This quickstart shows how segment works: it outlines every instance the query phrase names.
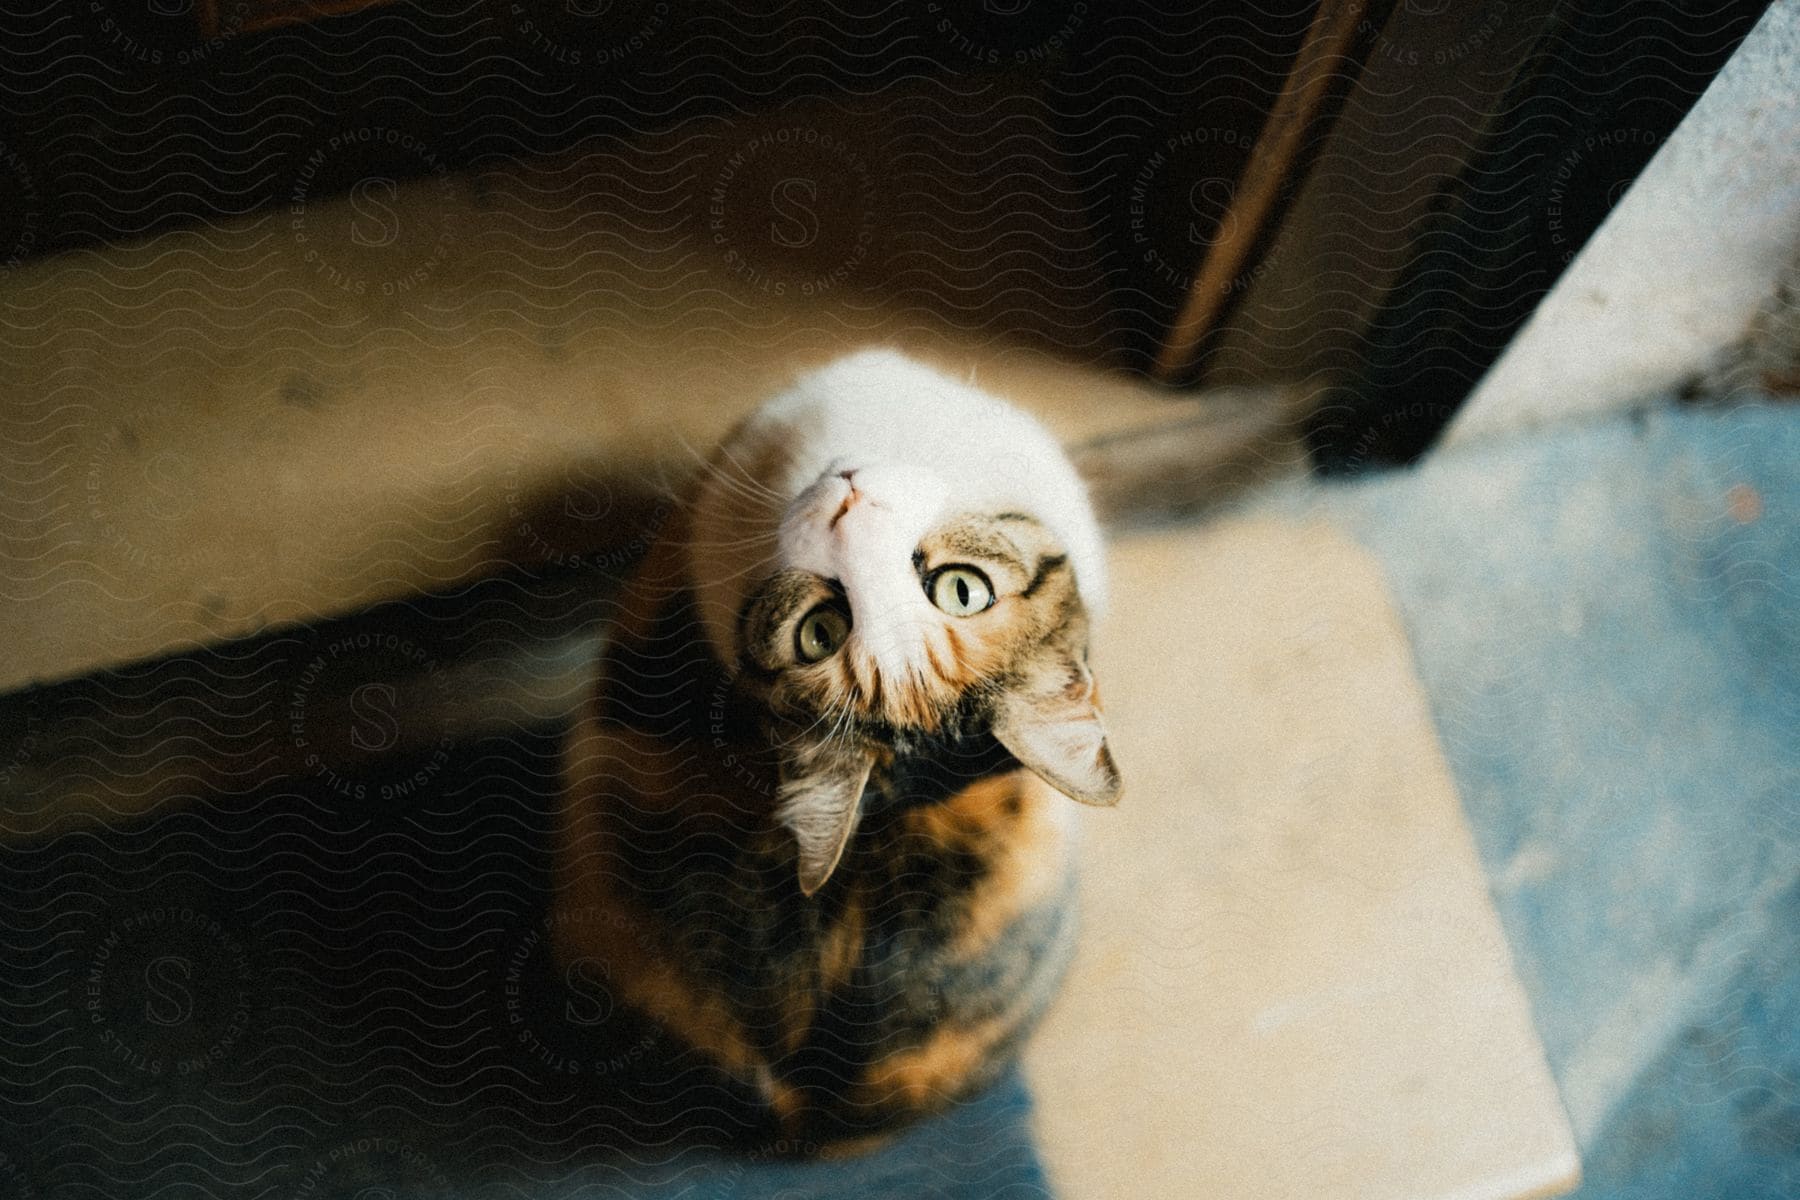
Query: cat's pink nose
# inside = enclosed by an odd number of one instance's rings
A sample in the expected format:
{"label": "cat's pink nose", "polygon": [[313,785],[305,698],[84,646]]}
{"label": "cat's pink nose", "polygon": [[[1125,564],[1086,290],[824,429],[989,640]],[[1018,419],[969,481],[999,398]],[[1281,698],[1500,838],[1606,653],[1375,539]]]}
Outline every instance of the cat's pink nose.
{"label": "cat's pink nose", "polygon": [[862,494],[853,483],[854,470],[840,472],[838,477],[844,479],[848,485],[848,490],[842,499],[838,508],[828,524],[828,528],[835,529],[839,521],[862,499]]}

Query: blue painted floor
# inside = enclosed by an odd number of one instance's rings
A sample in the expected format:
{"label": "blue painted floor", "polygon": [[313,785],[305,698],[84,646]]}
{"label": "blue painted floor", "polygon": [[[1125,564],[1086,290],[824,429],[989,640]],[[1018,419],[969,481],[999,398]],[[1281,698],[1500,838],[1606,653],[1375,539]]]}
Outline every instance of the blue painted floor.
{"label": "blue painted floor", "polygon": [[1665,1197],[1800,1197],[1800,406],[1767,404],[1720,410],[1663,409],[1441,452],[1415,468],[1347,484],[1295,488],[1262,503],[1343,524],[1380,558],[1389,579],[1541,1033],[1584,1154],[1583,1200]]}

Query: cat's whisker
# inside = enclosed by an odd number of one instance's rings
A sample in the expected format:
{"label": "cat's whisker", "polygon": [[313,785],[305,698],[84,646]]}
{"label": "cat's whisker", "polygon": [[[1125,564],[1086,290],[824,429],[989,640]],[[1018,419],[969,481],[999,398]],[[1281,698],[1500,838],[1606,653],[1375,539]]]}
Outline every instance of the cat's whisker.
{"label": "cat's whisker", "polygon": [[846,647],[846,673],[848,684],[846,691],[851,702],[860,702],[867,710],[876,710],[879,691],[877,669],[872,661],[856,651],[856,647]]}
{"label": "cat's whisker", "polygon": [[711,468],[710,455],[702,452],[688,441],[685,436],[679,434],[675,437],[677,445],[694,459],[698,465],[704,469]]}
{"label": "cat's whisker", "polygon": [[763,494],[769,499],[784,506],[789,502],[789,498],[783,496],[773,488],[764,483],[737,458],[728,445],[722,445],[718,452],[737,469],[743,482],[750,488]]}
{"label": "cat's whisker", "polygon": [[[839,711],[839,701],[828,700],[827,704],[814,718],[811,723],[794,731],[791,737],[783,737],[776,735],[776,745],[781,749],[791,748],[833,718],[834,712]],[[829,731],[826,736],[827,741],[832,740]],[[841,706],[847,710],[847,700]]]}
{"label": "cat's whisker", "polygon": [[[719,570],[713,577],[721,582],[753,581],[771,574],[777,564],[777,553],[774,548],[766,552],[751,558],[736,570],[730,571]],[[773,537],[747,538],[742,539],[713,541],[690,539],[685,544],[691,547],[709,549],[750,547],[773,543]]]}
{"label": "cat's whisker", "polygon": [[827,742],[850,742],[849,729],[854,724],[854,715],[850,699],[846,697],[836,706],[838,714],[826,736]]}
{"label": "cat's whisker", "polygon": [[830,703],[825,713],[831,717],[831,724],[825,735],[827,741],[835,741],[839,739],[846,724],[852,718],[852,707],[848,697]]}
{"label": "cat's whisker", "polygon": [[[833,708],[827,707],[808,726],[795,732],[792,738],[777,741],[778,746],[784,749],[793,747],[812,734],[832,716]],[[841,707],[841,715],[833,724],[833,728],[824,733],[823,740],[828,743],[837,740],[839,728],[844,717],[850,716],[847,702]]]}
{"label": "cat's whisker", "polygon": [[728,447],[721,446],[718,451],[736,470],[736,474],[729,472],[714,459],[701,453],[682,439],[681,444],[695,459],[702,472],[740,496],[768,502],[783,508],[790,500],[756,478],[732,453]]}
{"label": "cat's whisker", "polygon": [[774,499],[774,494],[764,495],[756,489],[763,488],[759,481],[746,477],[734,477],[711,458],[701,453],[683,438],[677,438],[678,444],[694,459],[698,474],[704,478],[717,481],[723,486],[740,495],[754,495],[765,500]]}
{"label": "cat's whisker", "polygon": [[768,574],[767,566],[776,560],[773,554],[762,557],[733,572],[720,572],[716,577],[722,582],[730,582],[747,579],[753,579]]}
{"label": "cat's whisker", "polygon": [[692,539],[687,543],[692,546],[708,549],[735,549],[740,547],[766,544],[778,541],[780,535],[775,532],[764,532],[745,536],[744,538],[712,540]]}
{"label": "cat's whisker", "polygon": [[764,494],[746,486],[744,482],[709,467],[712,472],[709,478],[719,489],[756,509],[765,509],[773,512],[778,511],[785,507],[785,502],[778,497]]}
{"label": "cat's whisker", "polygon": [[711,464],[706,464],[709,479],[732,494],[761,506],[766,506],[777,509],[784,507],[786,502],[779,496],[755,485],[753,481],[737,477]]}

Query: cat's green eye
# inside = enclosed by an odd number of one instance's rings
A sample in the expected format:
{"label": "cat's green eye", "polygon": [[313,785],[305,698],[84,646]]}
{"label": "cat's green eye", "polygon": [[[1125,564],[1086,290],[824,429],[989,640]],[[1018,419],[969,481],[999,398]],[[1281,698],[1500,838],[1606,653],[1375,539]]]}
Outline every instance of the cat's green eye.
{"label": "cat's green eye", "polygon": [[804,664],[816,663],[835,653],[842,645],[849,631],[849,622],[842,610],[830,605],[822,605],[810,611],[800,622],[795,633],[796,657]]}
{"label": "cat's green eye", "polygon": [[985,576],[975,568],[964,566],[948,566],[930,575],[926,585],[929,597],[938,608],[951,615],[961,617],[974,615],[991,607],[995,599],[992,588]]}

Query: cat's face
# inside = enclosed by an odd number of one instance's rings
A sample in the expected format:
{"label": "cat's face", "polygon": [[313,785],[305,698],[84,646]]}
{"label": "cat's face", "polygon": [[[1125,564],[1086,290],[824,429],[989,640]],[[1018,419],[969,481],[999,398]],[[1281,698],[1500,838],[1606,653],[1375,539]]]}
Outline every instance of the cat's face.
{"label": "cat's face", "polygon": [[1024,766],[1067,795],[1087,803],[1112,804],[1120,790],[1087,660],[1088,609],[1104,601],[1104,553],[1085,487],[1054,437],[1026,413],[991,394],[898,352],[877,347],[845,356],[804,375],[753,413],[721,446],[699,488],[686,527],[687,576],[704,634],[716,656],[772,719],[782,770],[777,816],[796,836],[801,887],[810,894],[831,874],[858,822],[865,785],[878,759],[934,743],[913,734],[992,735]]}
{"label": "cat's face", "polygon": [[952,727],[974,700],[999,690],[1051,636],[1083,650],[1086,626],[1068,557],[1041,523],[1026,513],[950,512],[948,486],[929,472],[899,464],[833,464],[791,505],[780,526],[776,572],[753,590],[742,607],[737,637],[745,671],[764,686],[770,706],[801,718],[834,718],[846,727],[930,731]]}
{"label": "cat's face", "polygon": [[780,518],[771,560],[746,589],[734,631],[739,680],[782,720],[789,738],[784,769],[784,817],[800,836],[802,885],[811,892],[828,876],[855,824],[859,799],[877,750],[905,743],[915,733],[990,731],[1024,764],[1067,795],[1088,803],[1113,803],[1121,786],[1106,741],[1087,659],[1088,622],[1070,556],[1043,522],[1028,512],[970,510],[959,505],[956,483],[929,469],[901,462],[835,459],[790,502]]}

